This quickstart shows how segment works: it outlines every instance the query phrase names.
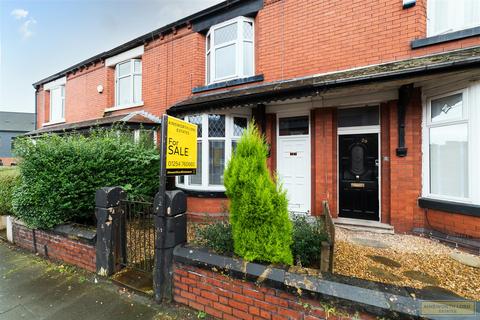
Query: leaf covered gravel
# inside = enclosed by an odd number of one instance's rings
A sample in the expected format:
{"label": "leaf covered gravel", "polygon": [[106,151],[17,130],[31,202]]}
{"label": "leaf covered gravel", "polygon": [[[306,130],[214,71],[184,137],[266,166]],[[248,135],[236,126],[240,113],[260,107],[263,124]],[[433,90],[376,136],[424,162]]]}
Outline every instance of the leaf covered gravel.
{"label": "leaf covered gravel", "polygon": [[[480,301],[480,269],[463,265],[448,256],[456,250],[431,239],[410,235],[398,235],[378,234],[366,232],[351,231],[336,227],[335,253],[334,272],[343,275],[402,286],[407,286],[420,289],[433,284],[427,282],[434,282],[440,287],[451,291],[465,298]],[[374,248],[352,243],[355,238],[359,238],[380,241],[388,245],[388,248]],[[381,263],[381,259],[372,259],[373,256],[381,256],[398,262],[400,265],[391,266]],[[424,275],[410,278],[407,275],[418,274]]]}

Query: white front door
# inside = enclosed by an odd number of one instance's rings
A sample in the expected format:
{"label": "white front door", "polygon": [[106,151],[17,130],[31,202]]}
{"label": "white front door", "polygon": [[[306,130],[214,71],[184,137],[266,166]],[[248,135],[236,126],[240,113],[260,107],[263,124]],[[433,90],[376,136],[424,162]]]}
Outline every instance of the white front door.
{"label": "white front door", "polygon": [[279,118],[279,127],[277,159],[277,171],[279,182],[287,192],[289,206],[289,211],[299,213],[310,213],[310,207],[311,188],[310,183],[310,141],[308,116],[299,117]]}

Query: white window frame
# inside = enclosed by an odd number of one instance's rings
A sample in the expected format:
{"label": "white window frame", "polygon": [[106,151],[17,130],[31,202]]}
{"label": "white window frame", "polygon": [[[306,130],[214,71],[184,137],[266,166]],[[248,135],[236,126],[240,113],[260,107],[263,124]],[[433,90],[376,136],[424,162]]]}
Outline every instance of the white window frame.
{"label": "white window frame", "polygon": [[[209,184],[209,141],[225,141],[225,168],[226,168],[231,158],[232,152],[232,141],[238,141],[241,136],[234,136],[233,131],[234,117],[247,118],[247,125],[249,124],[250,118],[249,112],[238,112],[232,113],[219,111],[219,112],[212,111],[212,112],[190,115],[193,116],[202,116],[202,137],[200,137],[196,140],[202,142],[202,150],[197,150],[197,152],[201,152],[202,156],[202,181],[201,185],[190,184],[189,181],[188,176],[184,176],[184,180],[182,184],[178,175],[176,178],[176,185],[181,188],[190,190],[203,191],[225,191],[224,185],[213,185]],[[225,137],[208,137],[208,114],[225,115]],[[188,115],[183,119],[188,121]]]}
{"label": "white window frame", "polygon": [[[480,204],[480,183],[476,178],[480,172],[480,170],[474,165],[480,163],[480,110],[477,110],[480,100],[480,83],[460,88],[447,92],[444,87],[434,90],[429,94],[424,95],[422,130],[422,196],[428,198],[463,203],[476,204]],[[459,197],[434,194],[430,192],[430,129],[445,126],[456,125],[458,124],[467,124],[468,150],[468,197]],[[446,120],[431,123],[431,101],[437,99],[457,94],[462,92],[462,118],[454,120]]]}
{"label": "white window frame", "polygon": [[[144,105],[143,104],[143,64],[142,59],[138,58],[133,58],[120,62],[115,65],[115,106],[111,110],[117,109],[121,109]],[[119,80],[127,77],[130,77],[131,101],[125,104],[119,104],[119,94],[120,94],[118,86],[119,86]],[[140,76],[142,83],[140,93],[139,92],[140,97],[140,101],[134,101],[135,92],[134,83],[134,76]],[[130,62],[130,73],[126,75],[122,76],[119,75],[119,68],[122,64]],[[135,72],[135,64],[136,60],[140,62],[140,72]]]}
{"label": "white window frame", "polygon": [[[49,122],[44,124],[53,124],[65,122],[65,85],[62,84],[51,88],[48,90],[50,95],[49,104]],[[53,114],[52,109],[53,101],[52,96],[52,91],[54,91],[55,90],[60,90],[61,108],[61,118],[57,119],[53,119],[52,116]]]}
{"label": "white window frame", "polygon": [[471,24],[462,23],[459,19],[463,19],[463,16],[459,18],[458,13],[463,12],[465,9],[462,2],[456,1],[449,1],[447,10],[450,14],[450,17],[458,19],[454,22],[454,26],[448,29],[440,30],[435,32],[433,28],[435,18],[434,14],[436,10],[437,2],[439,0],[427,0],[427,37],[429,37],[448,33],[458,31],[475,27],[480,25],[480,20],[476,25],[475,23]]}
{"label": "white window frame", "polygon": [[[235,18],[213,26],[209,30],[206,37],[205,58],[205,80],[207,85],[239,78],[243,78],[253,76],[255,73],[255,24],[253,18],[240,16]],[[236,51],[235,74],[217,78],[215,76],[215,58],[216,50],[233,44],[235,44]],[[227,42],[215,46],[215,30],[232,24],[237,22],[237,39]],[[252,61],[253,69],[251,74],[246,74],[244,71],[244,43],[246,42],[252,43]],[[252,23],[252,27],[254,31],[251,39],[244,38],[243,29],[243,23],[245,22]],[[208,64],[207,61],[209,56],[211,58]]]}
{"label": "white window frame", "polygon": [[155,129],[136,129],[133,131],[134,137],[134,142],[139,144],[141,136],[141,132],[145,132],[152,131],[153,133],[153,140],[154,148],[157,148],[157,130]]}

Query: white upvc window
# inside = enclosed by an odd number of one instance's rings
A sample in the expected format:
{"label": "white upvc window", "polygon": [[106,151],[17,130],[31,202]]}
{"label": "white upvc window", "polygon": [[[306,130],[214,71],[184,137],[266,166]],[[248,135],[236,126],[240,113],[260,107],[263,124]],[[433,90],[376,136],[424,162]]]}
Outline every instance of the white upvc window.
{"label": "white upvc window", "polygon": [[115,68],[115,107],[126,107],[143,103],[142,100],[142,63],[141,59],[131,59],[117,64]]}
{"label": "white upvc window", "polygon": [[61,122],[65,121],[65,85],[61,85],[50,89],[50,112],[49,123]]}
{"label": "white upvc window", "polygon": [[480,26],[480,0],[427,0],[427,36],[433,36]]}
{"label": "white upvc window", "polygon": [[254,54],[254,20],[246,17],[237,17],[237,18],[212,26],[207,34],[206,41],[206,80],[207,84],[239,78],[253,76],[255,71]]}
{"label": "white upvc window", "polygon": [[185,120],[198,126],[197,139],[197,171],[196,175],[184,176],[177,177],[177,186],[186,189],[212,191],[224,191],[224,171],[226,166],[232,155],[240,138],[247,126],[249,117],[245,114],[236,114],[211,113],[207,114],[192,115],[185,117]]}
{"label": "white upvc window", "polygon": [[426,100],[423,125],[423,196],[442,200],[466,203],[480,204],[480,184],[477,177],[480,172],[478,168],[480,161],[480,106],[480,85],[477,84],[463,89],[429,97]]}

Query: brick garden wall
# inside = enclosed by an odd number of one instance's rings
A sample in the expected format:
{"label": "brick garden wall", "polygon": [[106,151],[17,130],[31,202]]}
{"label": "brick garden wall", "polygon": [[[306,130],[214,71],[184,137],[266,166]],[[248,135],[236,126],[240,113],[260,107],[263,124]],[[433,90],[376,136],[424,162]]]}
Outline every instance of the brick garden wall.
{"label": "brick garden wall", "polygon": [[[174,269],[174,301],[187,305],[194,309],[199,310],[220,319],[240,319],[251,320],[258,319],[281,320],[316,320],[325,319],[327,315],[319,300],[300,297],[279,289],[274,289],[265,285],[258,286],[252,282],[235,279],[219,273],[199,268],[176,263]],[[338,317],[330,314],[328,320],[343,319],[353,319],[355,315]],[[360,314],[360,319],[376,319],[374,315]],[[339,314],[341,310],[337,309],[335,313]],[[344,310],[341,314],[348,314]]]}
{"label": "brick garden wall", "polygon": [[[38,254],[47,258],[64,262],[68,264],[74,265],[92,272],[95,272],[96,267],[95,262],[96,258],[95,251],[95,245],[91,244],[83,243],[78,240],[70,239],[64,236],[47,231],[39,230],[33,230],[19,224],[15,223],[13,225],[13,237],[14,243],[18,246],[33,252],[37,252]],[[35,234],[35,242],[34,239],[34,232]]]}

